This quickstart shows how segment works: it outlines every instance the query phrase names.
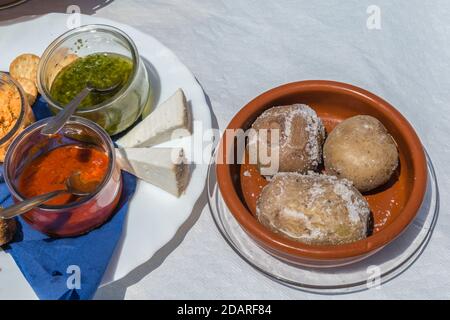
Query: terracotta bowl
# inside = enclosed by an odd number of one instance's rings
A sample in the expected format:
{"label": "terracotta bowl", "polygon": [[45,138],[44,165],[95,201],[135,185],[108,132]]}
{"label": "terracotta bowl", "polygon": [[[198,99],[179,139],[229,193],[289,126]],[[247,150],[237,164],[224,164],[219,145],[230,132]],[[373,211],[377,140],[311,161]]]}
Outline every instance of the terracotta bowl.
{"label": "terracotta bowl", "polygon": [[[305,266],[322,267],[330,267],[348,264],[365,258],[381,249],[401,234],[414,219],[423,201],[427,182],[427,172],[426,161],[422,145],[415,131],[405,118],[389,103],[367,91],[351,85],[330,81],[303,81],[284,85],[268,91],[259,96],[242,108],[232,120],[226,129],[248,129],[256,118],[265,110],[274,106],[301,103],[307,104],[315,110],[324,123],[328,134],[341,121],[354,115],[363,114],[374,116],[381,121],[397,142],[400,156],[400,165],[396,173],[387,184],[364,195],[370,204],[373,220],[372,234],[365,239],[348,244],[338,245],[308,245],[288,239],[271,231],[258,222],[255,215],[257,199],[266,181],[259,173],[255,165],[243,164],[237,157],[235,138],[224,133],[219,147],[216,170],[218,184],[225,203],[240,225],[257,244],[274,256],[287,262]],[[250,174],[243,174],[247,170]]]}

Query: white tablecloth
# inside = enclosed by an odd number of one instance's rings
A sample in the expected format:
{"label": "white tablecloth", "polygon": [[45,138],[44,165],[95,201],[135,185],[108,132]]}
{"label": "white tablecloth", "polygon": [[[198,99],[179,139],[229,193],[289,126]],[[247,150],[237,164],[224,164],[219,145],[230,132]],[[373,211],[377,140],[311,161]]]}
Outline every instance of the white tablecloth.
{"label": "white tablecloth", "polygon": [[[235,254],[222,238],[213,222],[207,206],[199,208],[171,243],[158,252],[156,256],[122,280],[100,289],[96,295],[97,299],[236,299],[323,299],[402,298],[450,298],[450,220],[449,211],[450,167],[448,163],[450,156],[450,2],[445,0],[424,1],[420,0],[375,1],[359,0],[310,1],[214,0],[127,0],[41,1],[33,0],[26,4],[0,13],[0,19],[14,18],[22,15],[41,14],[54,11],[65,12],[68,5],[78,2],[82,13],[92,14],[126,23],[154,36],[174,51],[196,76],[210,99],[219,128],[223,129],[235,113],[248,101],[269,88],[288,82],[305,79],[329,79],[351,83],[369,90],[391,102],[411,121],[429,152],[436,168],[442,197],[440,216],[433,236],[426,250],[416,263],[399,277],[377,289],[340,296],[326,296],[311,294],[285,287],[272,281],[255,271]],[[366,22],[371,14],[366,12],[370,5],[377,5],[380,10],[380,29],[369,29]]]}

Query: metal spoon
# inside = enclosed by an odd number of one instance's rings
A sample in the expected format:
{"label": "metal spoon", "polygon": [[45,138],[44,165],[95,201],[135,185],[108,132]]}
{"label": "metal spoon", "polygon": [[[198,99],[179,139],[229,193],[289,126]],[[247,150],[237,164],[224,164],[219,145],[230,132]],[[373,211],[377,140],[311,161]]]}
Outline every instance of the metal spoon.
{"label": "metal spoon", "polygon": [[74,114],[76,109],[87,95],[92,92],[103,95],[108,94],[116,90],[122,82],[118,82],[113,85],[109,87],[105,88],[97,88],[88,83],[86,87],[75,96],[56,116],[47,123],[41,131],[41,134],[48,135],[53,135],[59,132],[64,125],[70,117]]}
{"label": "metal spoon", "polygon": [[96,182],[92,182],[86,183],[82,182],[80,178],[80,172],[76,172],[69,177],[65,182],[66,189],[63,189],[54,191],[25,200],[17,204],[2,210],[0,208],[0,219],[9,219],[19,215],[23,214],[45,202],[58,196],[64,193],[69,193],[81,197],[86,196],[94,192],[97,187],[100,184]]}

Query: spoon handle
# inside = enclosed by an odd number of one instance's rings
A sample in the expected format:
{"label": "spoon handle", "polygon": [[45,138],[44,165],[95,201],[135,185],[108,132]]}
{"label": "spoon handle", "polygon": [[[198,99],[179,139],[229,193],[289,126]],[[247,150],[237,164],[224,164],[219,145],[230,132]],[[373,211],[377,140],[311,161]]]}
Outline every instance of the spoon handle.
{"label": "spoon handle", "polygon": [[0,209],[0,219],[9,219],[20,215],[25,213],[43,203],[67,191],[65,190],[57,190],[22,201],[19,203],[4,209]]}
{"label": "spoon handle", "polygon": [[75,111],[85,97],[89,94],[91,90],[89,87],[86,87],[76,95],[53,119],[49,121],[41,131],[41,134],[48,135],[53,135],[60,131],[69,118],[75,113]]}

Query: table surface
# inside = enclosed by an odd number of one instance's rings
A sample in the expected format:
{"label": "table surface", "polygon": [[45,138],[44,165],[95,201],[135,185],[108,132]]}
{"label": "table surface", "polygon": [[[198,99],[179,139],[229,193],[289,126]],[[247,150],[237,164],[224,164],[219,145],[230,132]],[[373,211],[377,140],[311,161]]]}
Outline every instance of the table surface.
{"label": "table surface", "polygon": [[223,239],[214,224],[206,204],[206,193],[202,198],[204,206],[194,213],[169,244],[164,247],[150,260],[123,279],[98,290],[96,299],[281,299],[450,298],[450,220],[448,203],[450,182],[450,143],[448,138],[450,118],[450,4],[447,0],[424,1],[418,0],[376,1],[380,15],[380,28],[369,29],[372,13],[372,0],[323,1],[197,0],[120,0],[44,1],[30,0],[26,4],[0,12],[0,20],[51,12],[66,12],[68,6],[77,1],[82,13],[108,18],[128,24],[154,36],[174,51],[196,76],[211,101],[216,123],[220,129],[224,128],[236,112],[251,99],[268,89],[287,82],[308,79],[330,79],[355,84],[383,97],[395,106],[408,118],[419,134],[435,165],[441,194],[441,209],[438,223],[428,247],[415,264],[399,277],[377,289],[339,296],[310,294],[283,286],[270,280],[254,270],[236,255]]}

